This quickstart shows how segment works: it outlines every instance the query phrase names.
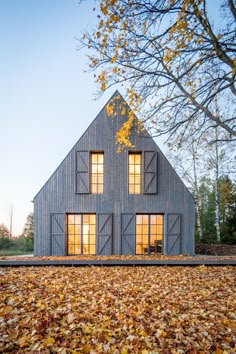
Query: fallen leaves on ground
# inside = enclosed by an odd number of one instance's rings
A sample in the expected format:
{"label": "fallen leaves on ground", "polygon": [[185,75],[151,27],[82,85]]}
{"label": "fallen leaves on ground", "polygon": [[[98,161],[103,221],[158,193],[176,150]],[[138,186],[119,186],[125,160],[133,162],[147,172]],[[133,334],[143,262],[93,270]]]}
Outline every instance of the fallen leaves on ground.
{"label": "fallen leaves on ground", "polygon": [[60,267],[4,268],[0,269],[0,353],[88,353],[93,354],[100,353],[125,354],[138,353],[142,354],[197,353],[207,353],[224,354],[236,352],[236,275],[234,267],[123,267]]}
{"label": "fallen leaves on ground", "polygon": [[150,255],[115,255],[105,256],[87,255],[65,256],[30,256],[32,255],[24,256],[0,256],[0,260],[16,260],[21,261],[19,260],[28,261],[37,260],[48,261],[77,260],[87,261],[94,260],[124,260],[122,261],[129,260],[204,260],[208,259],[217,260],[236,260],[236,255],[232,256],[227,256],[199,255],[195,256],[185,255],[167,256],[160,254],[152,254]]}

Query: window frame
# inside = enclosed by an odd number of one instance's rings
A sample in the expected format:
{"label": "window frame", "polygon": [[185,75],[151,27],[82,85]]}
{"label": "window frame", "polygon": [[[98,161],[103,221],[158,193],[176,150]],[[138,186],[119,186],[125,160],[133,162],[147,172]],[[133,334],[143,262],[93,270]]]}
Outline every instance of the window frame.
{"label": "window frame", "polygon": [[[142,151],[138,150],[136,151],[128,151],[127,167],[128,175],[128,194],[131,195],[138,195],[142,194],[142,184],[143,180],[142,176],[143,164],[143,156]],[[140,156],[140,164],[136,166],[140,166],[140,172],[139,174],[140,182],[139,184],[135,184],[135,176],[136,178],[138,177],[134,172],[131,176],[130,171],[130,156],[132,155],[136,155]],[[134,191],[135,190],[135,186],[139,186],[140,187],[140,191],[137,193],[135,193],[135,191],[132,194],[130,191],[130,185],[131,185],[134,187]],[[131,184],[130,182],[130,177],[133,177],[134,179],[134,183]],[[134,162],[133,166],[135,167],[136,165]]]}
{"label": "window frame", "polygon": [[[161,239],[158,246],[158,242],[156,244],[154,247],[161,247],[161,254],[163,254],[164,238],[164,214],[162,213],[157,213],[159,214],[153,213],[139,213],[135,214],[135,254],[138,255],[149,255],[158,253],[160,252],[155,252],[155,248],[153,253],[150,248],[154,246],[150,244],[151,242],[151,235],[152,237],[151,230],[151,226],[161,226],[161,235]],[[142,225],[142,229],[142,231],[145,224],[142,221],[142,224],[138,224],[137,221],[137,217],[139,216],[143,217],[146,216],[148,217],[147,228],[147,252],[139,253],[137,253],[137,236],[140,235],[142,236],[142,243],[138,244],[144,248],[145,244],[143,241],[144,234],[142,233],[137,234],[137,225]],[[159,216],[162,218],[161,223],[151,224],[151,217],[153,216],[157,217]],[[160,235],[160,234],[156,232],[155,236]],[[154,240],[158,241],[158,239]]]}
{"label": "window frame", "polygon": [[[66,214],[66,218],[67,226],[66,224],[67,240],[67,254],[68,256],[79,255],[96,255],[96,251],[97,233],[96,226],[97,222],[96,217],[96,213],[68,213]],[[94,225],[94,233],[91,233],[87,234],[89,242],[85,244],[89,246],[89,251],[91,246],[94,246],[94,253],[85,253],[83,249],[84,245],[85,245],[84,238],[85,233],[84,232],[84,227],[87,223],[84,223],[84,217],[87,216],[94,216],[94,218],[95,224],[89,223],[88,225],[92,226]],[[74,243],[69,243],[69,236],[70,238],[69,231],[69,226],[74,226],[74,230],[76,225],[80,226],[80,234],[76,235],[75,231],[73,232],[75,233],[70,235],[74,238]],[[74,251],[75,251],[75,247],[76,245],[80,245],[80,253],[70,253],[69,250],[69,245],[73,246]],[[80,243],[76,244],[75,241],[75,237],[77,236],[81,237],[80,238]],[[69,223],[69,218],[70,216],[74,217],[74,223]],[[75,216],[79,218],[80,218],[80,223],[75,223]],[[94,243],[91,243],[91,236],[94,236]]]}
{"label": "window frame", "polygon": [[[104,157],[105,157],[104,151],[100,151],[100,150],[98,151],[90,151],[89,162],[89,186],[90,194],[103,194],[104,192],[104,169],[105,161]],[[93,176],[93,164],[92,159],[95,154],[104,156],[103,157],[103,162],[102,164],[96,164],[97,168],[100,165],[102,165],[103,166],[101,176],[102,174],[102,183],[98,183],[99,174],[98,173]],[[96,185],[97,186],[96,191],[97,189],[97,192],[93,192],[92,189],[92,185]],[[102,192],[98,192],[98,186],[102,186]],[[96,183],[93,183],[92,179],[94,178],[92,177],[96,177],[97,181]]]}

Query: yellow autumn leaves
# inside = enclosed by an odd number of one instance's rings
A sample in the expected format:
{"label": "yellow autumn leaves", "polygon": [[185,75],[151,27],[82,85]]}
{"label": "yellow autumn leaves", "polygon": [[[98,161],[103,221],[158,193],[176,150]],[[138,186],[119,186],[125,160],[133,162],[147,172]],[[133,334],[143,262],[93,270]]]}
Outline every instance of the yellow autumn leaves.
{"label": "yellow autumn leaves", "polygon": [[21,267],[17,268],[0,268],[0,353],[48,353],[134,354],[166,353],[170,354],[185,353],[202,353],[223,354],[235,352],[236,334],[236,301],[235,292],[236,280],[234,267],[92,267]]}
{"label": "yellow autumn leaves", "polygon": [[133,142],[132,144],[131,137],[132,129],[140,132],[143,128],[141,121],[136,119],[134,111],[138,111],[138,108],[141,102],[139,95],[131,88],[128,92],[128,102],[132,105],[133,109],[132,111],[127,104],[123,100],[119,101],[121,97],[118,95],[113,98],[106,106],[106,110],[108,117],[116,117],[117,113],[117,108],[121,115],[122,116],[127,115],[127,119],[119,129],[116,133],[117,152],[121,152],[125,148],[130,147],[134,147]]}

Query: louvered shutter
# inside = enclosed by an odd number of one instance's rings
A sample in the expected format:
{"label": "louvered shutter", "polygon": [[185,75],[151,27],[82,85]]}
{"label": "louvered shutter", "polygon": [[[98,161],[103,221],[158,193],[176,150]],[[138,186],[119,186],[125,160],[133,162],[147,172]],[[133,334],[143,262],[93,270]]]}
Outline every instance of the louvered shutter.
{"label": "louvered shutter", "polygon": [[77,151],[76,154],[76,193],[83,194],[88,194],[89,192],[89,151]]}
{"label": "louvered shutter", "polygon": [[181,253],[181,214],[174,213],[170,213],[166,215],[166,234],[165,245],[166,255],[177,255]]}
{"label": "louvered shutter", "polygon": [[124,254],[135,254],[135,214],[128,213],[124,213],[122,214],[121,215],[121,253]]}
{"label": "louvered shutter", "polygon": [[106,213],[101,213],[97,214],[97,241],[96,239],[97,246],[96,246],[98,255],[111,255],[112,253],[112,229],[113,231],[112,222],[112,214]]}
{"label": "louvered shutter", "polygon": [[65,224],[65,215],[62,213],[52,213],[51,216],[51,220],[50,241],[50,255],[56,256],[60,256],[65,255],[65,230],[64,232]]}
{"label": "louvered shutter", "polygon": [[157,192],[157,152],[155,151],[144,151],[143,154],[143,193],[146,194],[156,194]]}

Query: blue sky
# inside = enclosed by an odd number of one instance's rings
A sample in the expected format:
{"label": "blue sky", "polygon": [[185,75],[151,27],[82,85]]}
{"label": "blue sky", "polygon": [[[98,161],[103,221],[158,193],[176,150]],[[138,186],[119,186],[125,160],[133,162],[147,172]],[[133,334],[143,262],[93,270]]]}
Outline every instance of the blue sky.
{"label": "blue sky", "polygon": [[113,90],[107,91],[100,100],[94,101],[94,93],[96,89],[93,74],[83,73],[86,68],[86,57],[84,52],[76,50],[78,43],[76,39],[84,28],[91,26],[95,17],[92,9],[94,2],[90,1],[79,4],[79,0],[0,0],[0,43],[1,47],[0,68],[0,162],[1,169],[0,178],[0,223],[4,223],[9,227],[10,214],[9,209],[13,205],[13,230],[15,235],[21,232],[27,215],[34,209],[31,200],[64,158],[112,94]]}

